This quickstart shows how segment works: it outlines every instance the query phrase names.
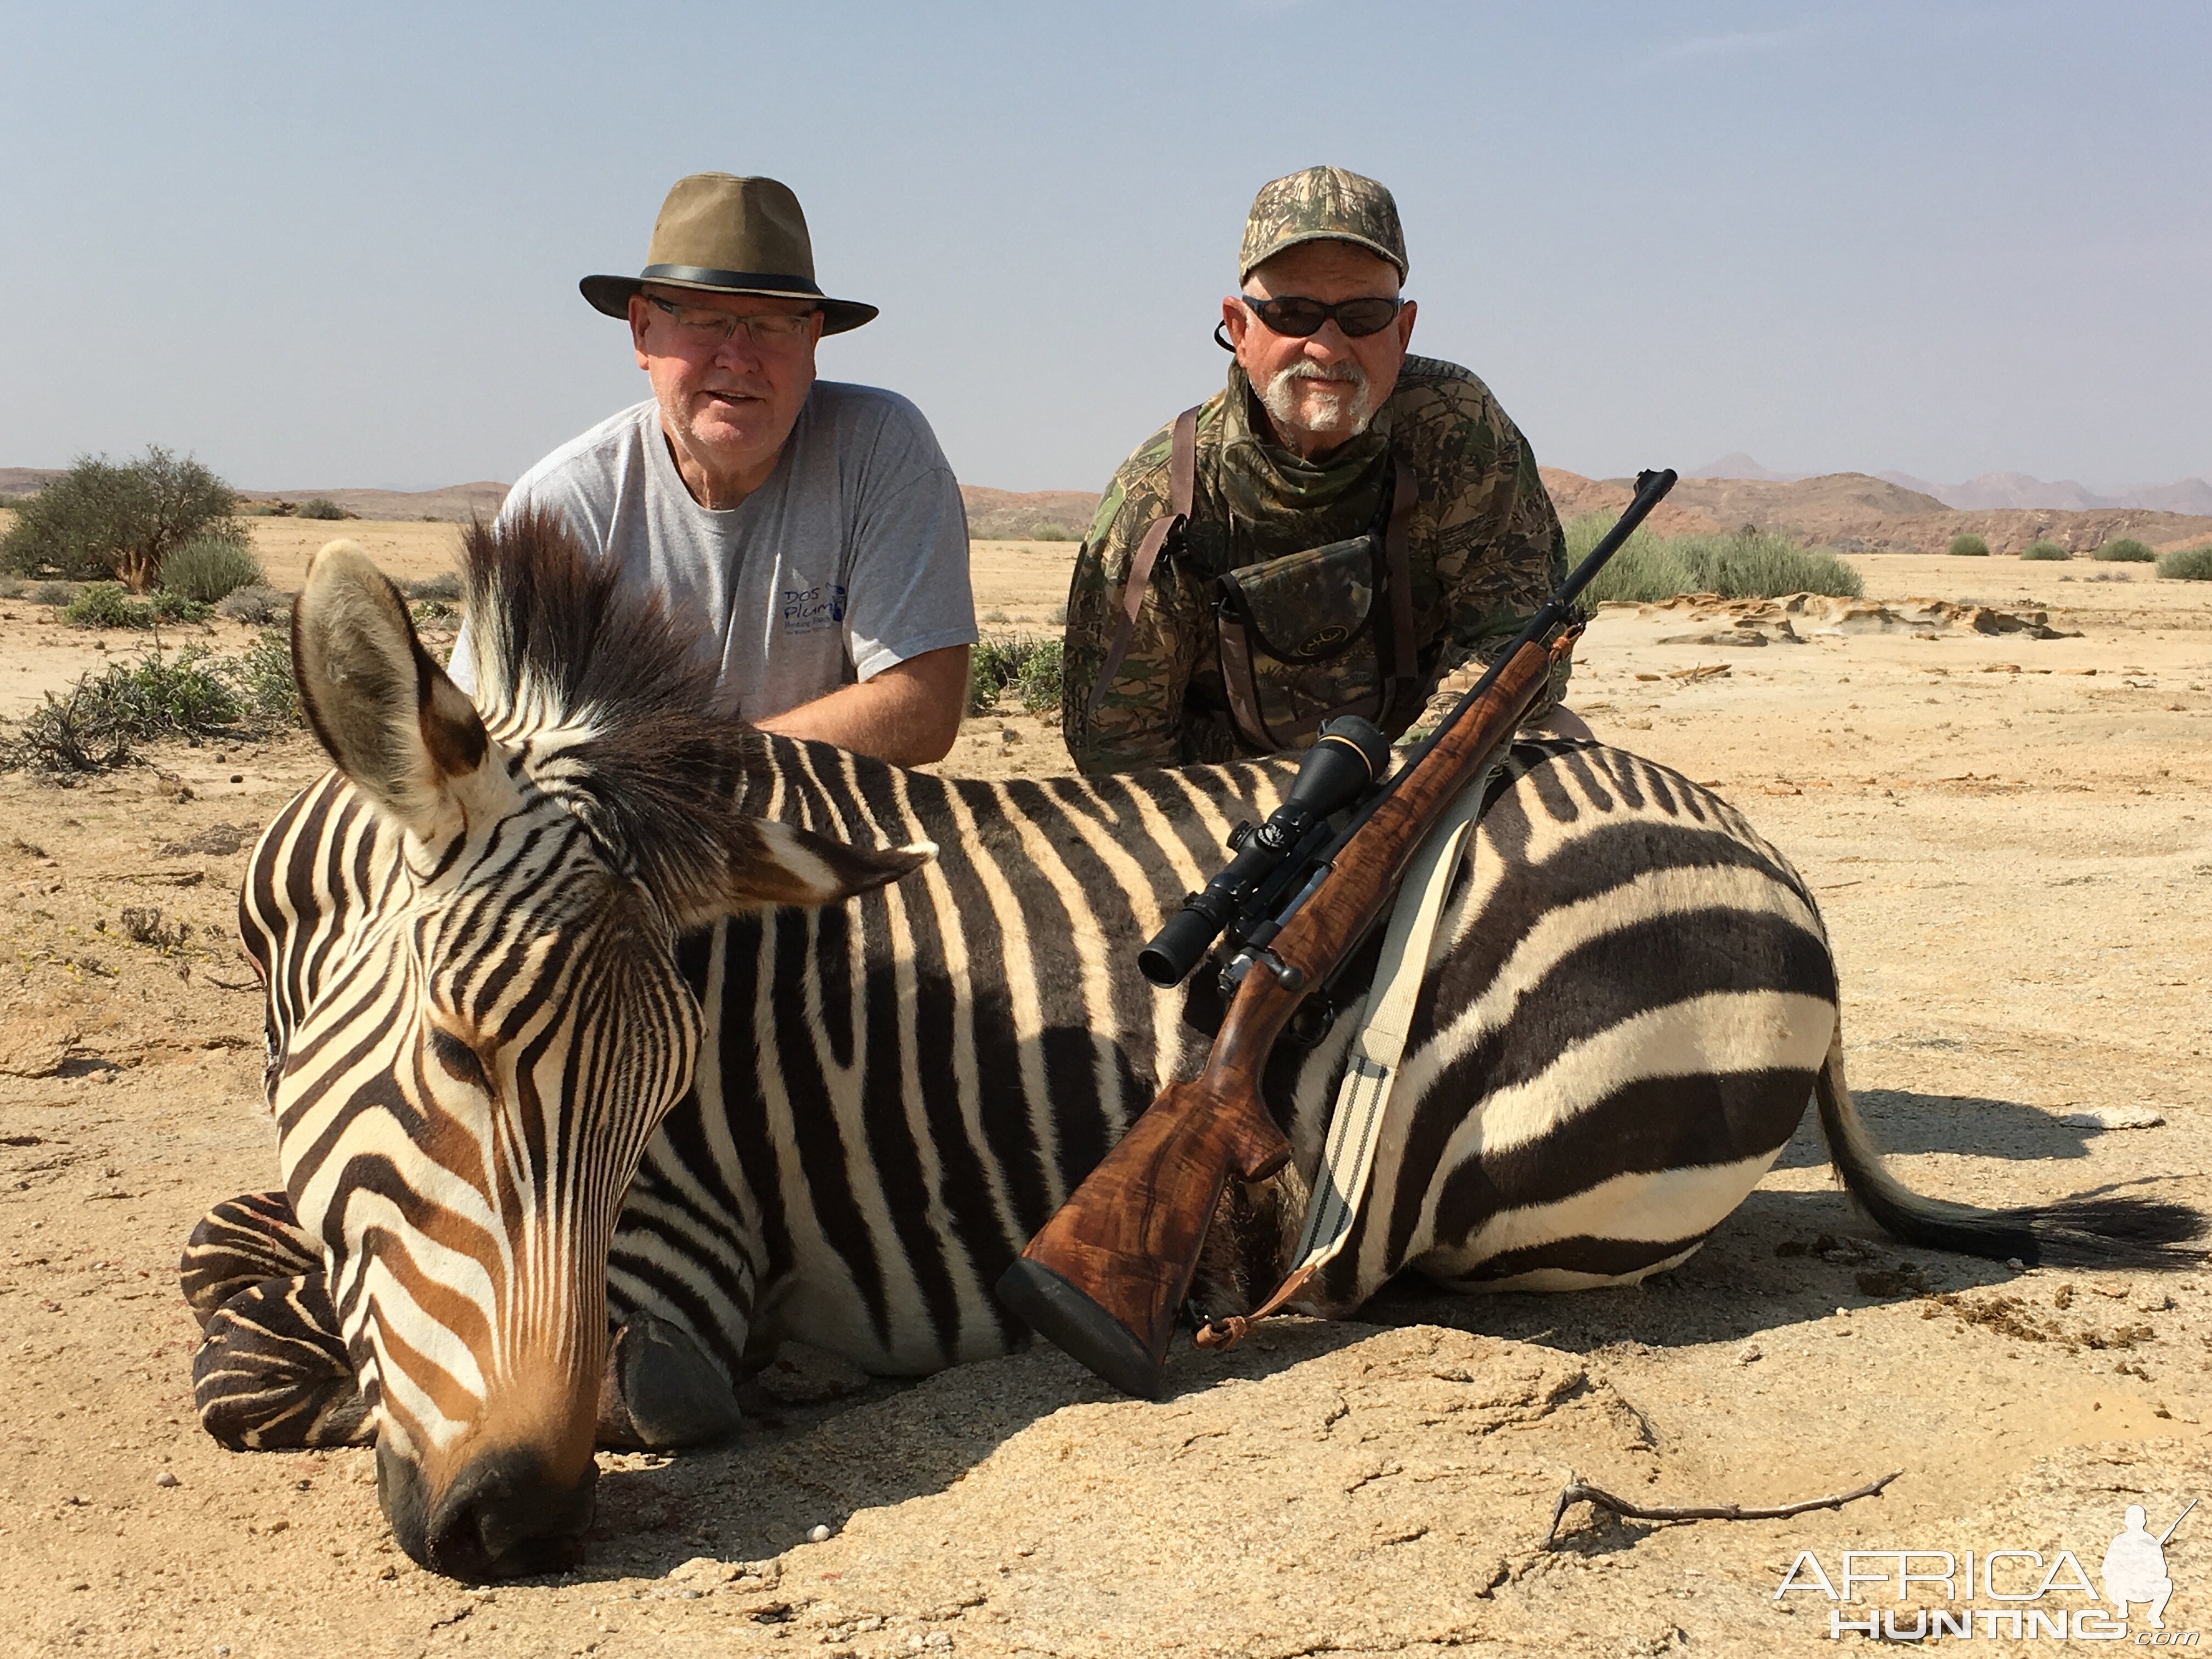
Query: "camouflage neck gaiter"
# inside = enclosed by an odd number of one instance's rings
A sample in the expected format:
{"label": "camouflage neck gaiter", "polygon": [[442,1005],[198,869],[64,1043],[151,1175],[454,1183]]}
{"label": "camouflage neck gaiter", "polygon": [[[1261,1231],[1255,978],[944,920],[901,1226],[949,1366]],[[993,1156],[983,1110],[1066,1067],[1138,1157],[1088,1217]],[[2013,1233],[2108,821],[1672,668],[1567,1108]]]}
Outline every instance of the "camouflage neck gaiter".
{"label": "camouflage neck gaiter", "polygon": [[1324,462],[1309,462],[1279,443],[1241,364],[1231,362],[1224,412],[1218,484],[1233,520],[1261,524],[1288,514],[1320,513],[1336,519],[1331,508],[1356,507],[1359,519],[1375,511],[1388,471],[1389,410],[1387,400],[1366,431],[1337,448]]}

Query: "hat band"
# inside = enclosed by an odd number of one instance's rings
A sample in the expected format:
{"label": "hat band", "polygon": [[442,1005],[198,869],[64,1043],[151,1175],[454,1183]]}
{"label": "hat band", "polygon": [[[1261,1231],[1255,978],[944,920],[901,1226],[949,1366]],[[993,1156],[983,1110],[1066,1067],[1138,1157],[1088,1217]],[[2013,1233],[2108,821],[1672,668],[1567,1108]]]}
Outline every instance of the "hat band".
{"label": "hat band", "polygon": [[789,274],[738,271],[678,264],[653,264],[643,268],[640,281],[662,280],[752,292],[803,294],[822,298],[822,290],[813,280]]}

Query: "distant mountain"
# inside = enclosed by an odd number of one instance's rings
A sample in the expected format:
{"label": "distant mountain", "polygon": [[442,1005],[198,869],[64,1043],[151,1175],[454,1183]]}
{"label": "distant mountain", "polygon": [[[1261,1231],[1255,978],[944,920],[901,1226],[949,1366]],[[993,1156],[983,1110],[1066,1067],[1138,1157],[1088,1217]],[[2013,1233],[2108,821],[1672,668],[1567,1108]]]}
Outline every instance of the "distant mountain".
{"label": "distant mountain", "polygon": [[2107,491],[2094,491],[2075,480],[2046,481],[2016,472],[1990,472],[1958,484],[1939,484],[1894,471],[1875,475],[1902,487],[1935,496],[1954,509],[1969,511],[2027,509],[2078,512],[2117,509],[2138,509],[2197,515],[2212,514],[2212,481],[2197,477],[2168,483],[2132,485]]}
{"label": "distant mountain", "polygon": [[1731,453],[1682,475],[1689,479],[1723,479],[1778,483],[1795,482],[1810,475],[1778,472],[1765,469],[1743,451]]}

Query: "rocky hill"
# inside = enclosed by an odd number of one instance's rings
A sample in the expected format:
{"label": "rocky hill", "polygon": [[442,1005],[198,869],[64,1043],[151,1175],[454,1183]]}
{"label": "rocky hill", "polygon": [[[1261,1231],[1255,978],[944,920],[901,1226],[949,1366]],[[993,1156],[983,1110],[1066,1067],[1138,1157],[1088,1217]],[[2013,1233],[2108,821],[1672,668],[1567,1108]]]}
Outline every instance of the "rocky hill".
{"label": "rocky hill", "polygon": [[[1802,542],[1847,551],[1942,551],[1960,532],[1980,533],[1996,553],[2015,553],[2039,538],[2055,540],[2075,551],[2086,551],[2121,536],[2134,537],[2160,550],[2212,540],[2212,517],[2122,507],[2071,513],[2050,507],[1958,510],[1927,494],[1863,473],[1842,473],[1787,482],[1685,477],[1650,520],[1660,535],[1722,532],[1747,526],[1784,533]],[[1543,468],[1540,472],[1563,518],[1620,512],[1633,493],[1631,479],[1594,480],[1560,469]]]}

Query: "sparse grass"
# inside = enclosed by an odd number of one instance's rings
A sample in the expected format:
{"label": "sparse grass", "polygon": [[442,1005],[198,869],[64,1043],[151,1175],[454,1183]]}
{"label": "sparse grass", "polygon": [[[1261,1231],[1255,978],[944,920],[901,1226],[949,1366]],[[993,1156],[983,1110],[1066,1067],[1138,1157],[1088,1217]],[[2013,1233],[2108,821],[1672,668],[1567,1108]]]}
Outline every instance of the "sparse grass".
{"label": "sparse grass", "polygon": [[186,544],[167,556],[161,568],[162,589],[205,605],[216,605],[240,588],[265,584],[266,575],[257,556],[247,548],[228,539],[203,538]]}
{"label": "sparse grass", "polygon": [[303,519],[323,520],[335,520],[352,519],[357,516],[337,505],[328,498],[317,496],[301,503],[295,510],[295,516]]}
{"label": "sparse grass", "polygon": [[67,583],[57,580],[50,580],[40,584],[32,591],[31,597],[35,603],[54,607],[66,606],[73,597],[73,591]]}
{"label": "sparse grass", "polygon": [[12,576],[0,577],[0,599],[11,601],[23,598],[28,590],[27,584]]}
{"label": "sparse grass", "polygon": [[2133,538],[2121,538],[2104,544],[2094,550],[2092,556],[2094,560],[2106,562],[2149,563],[2155,562],[2155,555],[2145,544]]}
{"label": "sparse grass", "polygon": [[1064,626],[1067,620],[1067,607],[1064,603],[1054,606],[1048,614],[1048,623],[1056,626]]}
{"label": "sparse grass", "polygon": [[2160,556],[2157,566],[2159,576],[2165,579],[2191,580],[2212,580],[2212,543],[2194,548],[2172,550]]}
{"label": "sparse grass", "polygon": [[457,573],[448,571],[432,577],[421,579],[404,584],[403,591],[410,600],[457,603],[462,597],[461,581]]}
{"label": "sparse grass", "polygon": [[460,615],[456,606],[441,600],[431,599],[416,602],[410,608],[412,617],[417,627],[445,624],[454,622]]}
{"label": "sparse grass", "polygon": [[985,623],[1001,624],[1008,623],[1011,619],[1007,612],[1000,608],[981,614],[978,620]]}
{"label": "sparse grass", "polygon": [[[1599,574],[1585,593],[1590,600],[1656,601],[1685,593],[1706,592],[1726,598],[1771,598],[1800,592],[1854,599],[1863,594],[1863,582],[1856,572],[1833,554],[1803,548],[1773,532],[1741,532],[1735,534],[1660,538],[1640,528]],[[1592,514],[1567,526],[1568,562],[1571,567],[1584,557],[1613,522],[1609,515]]]}
{"label": "sparse grass", "polygon": [[270,731],[300,720],[287,641],[271,629],[242,656],[224,658],[196,643],[171,654],[151,653],[137,664],[113,663],[98,674],[86,674],[64,696],[48,693],[45,704],[26,717],[15,741],[0,745],[0,769],[29,769],[63,776],[111,769],[133,759],[133,744],[171,736],[240,738]]}
{"label": "sparse grass", "polygon": [[1018,636],[981,641],[971,648],[969,713],[974,716],[991,712],[1009,691],[1030,712],[1056,710],[1060,701],[1062,656],[1060,640]]}
{"label": "sparse grass", "polygon": [[1952,556],[1969,556],[1984,557],[1990,556],[1990,550],[1985,538],[1979,535],[1968,532],[1954,536],[1948,544],[1946,552]]}
{"label": "sparse grass", "polygon": [[2046,562],[2070,561],[2074,555],[2061,544],[2047,539],[2038,539],[2024,550],[2021,556],[2025,561]]}

